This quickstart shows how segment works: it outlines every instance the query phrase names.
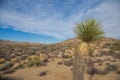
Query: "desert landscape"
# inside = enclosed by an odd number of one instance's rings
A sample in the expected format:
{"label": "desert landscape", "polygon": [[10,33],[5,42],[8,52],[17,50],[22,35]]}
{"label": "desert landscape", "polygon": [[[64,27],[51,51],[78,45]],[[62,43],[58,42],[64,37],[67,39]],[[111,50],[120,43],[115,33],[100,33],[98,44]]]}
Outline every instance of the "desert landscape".
{"label": "desert landscape", "polygon": [[[53,44],[44,44],[36,43],[18,42],[10,41],[0,40],[0,51],[1,49],[0,56],[0,79],[3,80],[72,80],[72,72],[73,68],[72,67],[74,59],[73,56],[74,51],[74,47],[77,46],[78,43],[80,43],[80,40],[79,40],[75,38],[67,40],[66,40],[62,42]],[[105,39],[104,41],[105,43],[103,47],[99,50],[95,49],[94,54],[93,56],[92,54],[92,59],[93,59],[96,70],[95,71],[95,75],[93,76],[93,80],[120,80],[120,40],[118,40],[111,38],[103,38]],[[89,78],[89,74],[86,69],[86,71],[84,73],[85,80],[88,80]],[[37,60],[38,58],[38,62]]]}
{"label": "desert landscape", "polygon": [[120,80],[120,0],[0,0],[0,80]]}

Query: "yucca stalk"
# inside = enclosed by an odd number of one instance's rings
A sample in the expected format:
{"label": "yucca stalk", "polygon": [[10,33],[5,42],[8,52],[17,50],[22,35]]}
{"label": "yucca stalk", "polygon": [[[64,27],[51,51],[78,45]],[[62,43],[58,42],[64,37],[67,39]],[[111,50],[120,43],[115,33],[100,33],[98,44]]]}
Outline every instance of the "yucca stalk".
{"label": "yucca stalk", "polygon": [[[88,18],[84,20],[83,19],[80,23],[79,22],[75,28],[75,31],[74,31],[78,39],[79,39],[83,42],[79,45],[78,46],[78,47],[75,52],[75,58],[73,68],[73,80],[84,80],[83,73],[84,75],[84,70],[86,65],[86,61],[90,51],[92,49],[93,45],[93,43],[95,43],[102,37],[103,37],[104,32],[103,31],[101,28],[101,23],[95,19],[93,18]],[[92,43],[92,47],[91,45]]]}

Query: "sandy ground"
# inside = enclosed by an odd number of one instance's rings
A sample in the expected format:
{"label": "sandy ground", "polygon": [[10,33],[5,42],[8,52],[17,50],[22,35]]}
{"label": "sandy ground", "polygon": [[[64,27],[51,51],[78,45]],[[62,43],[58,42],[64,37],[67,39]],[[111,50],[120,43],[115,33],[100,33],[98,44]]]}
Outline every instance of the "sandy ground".
{"label": "sandy ground", "polygon": [[[20,69],[15,72],[11,74],[8,74],[7,76],[19,78],[19,79],[22,78],[22,80],[72,80],[72,73],[71,68],[73,67],[69,67],[64,65],[59,65],[57,64],[59,60],[60,61],[64,60],[62,59],[56,59],[58,58],[54,59],[54,61],[52,61],[48,62],[47,66],[37,67],[30,67],[22,69]],[[94,75],[94,76],[93,80],[120,80],[120,75],[119,75],[114,72],[110,72],[109,74],[105,75]],[[48,72],[48,74],[44,76],[41,77],[39,76],[40,72],[45,71],[47,70]],[[85,72],[85,80],[89,80],[88,77],[89,79],[89,74],[88,76]]]}

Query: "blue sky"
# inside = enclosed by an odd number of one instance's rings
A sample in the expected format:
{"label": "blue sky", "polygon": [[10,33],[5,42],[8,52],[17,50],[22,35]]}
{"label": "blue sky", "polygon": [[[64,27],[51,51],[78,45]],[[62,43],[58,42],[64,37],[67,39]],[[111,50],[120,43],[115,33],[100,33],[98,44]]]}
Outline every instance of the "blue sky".
{"label": "blue sky", "polygon": [[4,39],[16,41],[25,41],[34,42],[49,43],[53,43],[65,40],[66,39],[75,37],[75,35],[73,32],[73,30],[76,25],[76,23],[80,22],[83,18],[88,17],[93,17],[97,19],[102,22],[103,26],[103,29],[106,33],[105,37],[106,36],[116,38],[120,38],[120,0],[75,0],[0,0],[0,39]]}

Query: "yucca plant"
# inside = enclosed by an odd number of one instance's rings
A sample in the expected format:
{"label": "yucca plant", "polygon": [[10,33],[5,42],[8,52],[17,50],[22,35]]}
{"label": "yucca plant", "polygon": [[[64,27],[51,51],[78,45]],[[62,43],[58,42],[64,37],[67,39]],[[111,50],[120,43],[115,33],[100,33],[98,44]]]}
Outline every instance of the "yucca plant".
{"label": "yucca plant", "polygon": [[101,23],[95,19],[93,18],[88,18],[84,20],[83,19],[80,23],[79,22],[75,28],[75,31],[74,31],[77,37],[77,38],[81,40],[81,45],[80,43],[75,51],[75,59],[73,67],[73,80],[84,80],[83,76],[85,65],[86,67],[86,60],[88,59],[86,59],[89,54],[90,50],[93,46],[90,45],[94,43],[95,43],[102,37],[103,37],[104,32],[103,31],[101,28]]}

